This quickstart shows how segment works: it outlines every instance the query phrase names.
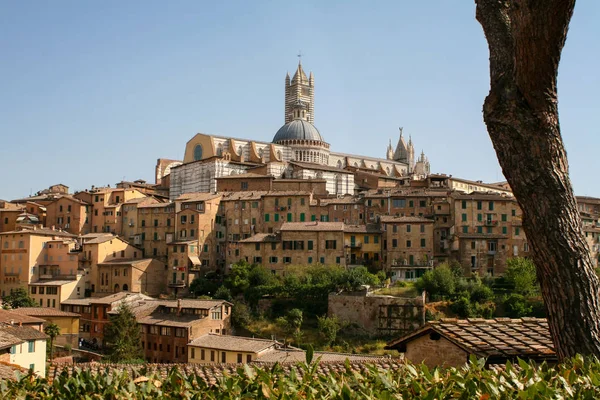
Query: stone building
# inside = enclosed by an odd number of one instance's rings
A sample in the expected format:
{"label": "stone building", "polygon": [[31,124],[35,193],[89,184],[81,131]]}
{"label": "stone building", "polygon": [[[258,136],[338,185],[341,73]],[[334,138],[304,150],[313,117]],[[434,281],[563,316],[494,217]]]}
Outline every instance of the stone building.
{"label": "stone building", "polygon": [[386,269],[392,273],[392,280],[413,280],[421,276],[428,270],[432,269],[434,265],[433,250],[433,242],[434,220],[427,218],[415,216],[379,216],[383,234],[384,264]]}
{"label": "stone building", "polygon": [[56,324],[60,330],[60,334],[55,339],[54,343],[60,345],[67,345],[78,347],[79,332],[80,328],[79,326],[80,314],[60,310],[55,308],[37,307],[23,307],[11,310],[14,313],[26,316],[42,319],[45,325],[52,323]]}
{"label": "stone building", "polygon": [[[142,248],[144,257],[151,257],[165,263],[168,261],[168,243],[173,240],[175,232],[175,203],[143,202],[137,204],[137,228],[134,235],[133,243]],[[132,204],[127,207],[134,206]]]}
{"label": "stone building", "polygon": [[467,363],[471,355],[486,359],[486,365],[504,364],[508,361],[517,362],[517,358],[525,361],[546,362],[556,362],[557,358],[546,319],[530,318],[515,319],[499,318],[494,320],[476,319],[463,320],[449,319],[428,322],[424,327],[388,343],[385,349],[394,349],[404,353],[404,358],[415,364],[425,363],[429,368],[445,366],[459,368]]}
{"label": "stone building", "polygon": [[55,227],[76,235],[81,235],[90,233],[92,208],[90,204],[71,196],[64,196],[58,198],[54,201],[46,205],[46,225]]}
{"label": "stone building", "polygon": [[118,258],[109,260],[97,264],[97,269],[96,276],[100,276],[100,280],[96,284],[95,294],[100,295],[104,295],[121,292],[121,291],[146,294],[152,296],[157,296],[166,292],[166,285],[167,277],[166,264],[156,259],[151,258],[137,259]]}
{"label": "stone building", "polygon": [[[327,193],[331,195],[355,194],[357,187],[355,180],[355,172],[369,172],[379,176],[396,178],[409,176],[417,164],[421,176],[429,172],[429,162],[424,155],[415,164],[413,139],[406,143],[401,128],[398,143],[394,152],[390,144],[385,158],[346,154],[333,152],[321,133],[315,126],[315,79],[312,73],[308,77],[299,63],[293,78],[285,76],[284,125],[277,130],[271,141],[243,139],[199,133],[187,142],[182,165],[170,164],[170,195],[172,200],[187,192],[217,192],[217,182],[221,181],[221,187],[230,190],[240,185],[237,190],[244,190],[251,185],[258,190],[268,190],[269,180],[248,175],[256,174],[274,178],[273,183],[280,179],[324,180]],[[244,183],[237,180],[227,183],[224,177],[241,175],[247,178]]]}

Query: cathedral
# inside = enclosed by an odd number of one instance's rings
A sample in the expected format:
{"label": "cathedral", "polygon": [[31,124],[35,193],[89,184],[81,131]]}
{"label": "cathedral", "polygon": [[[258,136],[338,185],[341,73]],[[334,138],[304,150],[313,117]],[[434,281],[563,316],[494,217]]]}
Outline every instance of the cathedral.
{"label": "cathedral", "polygon": [[[326,181],[326,189],[329,195],[355,194],[361,186],[355,180],[357,172],[395,179],[422,179],[430,173],[429,161],[423,153],[415,162],[412,138],[406,142],[401,127],[397,144],[394,150],[390,139],[385,159],[366,156],[340,153],[332,151],[329,144],[315,125],[315,108],[314,97],[315,79],[312,72],[307,76],[300,61],[292,78],[287,74],[285,80],[284,123],[275,133],[271,142],[198,133],[187,142],[183,162],[174,162],[163,169],[170,172],[170,195],[173,200],[184,193],[197,192],[215,192],[217,179],[222,177],[243,174],[256,174],[272,176],[276,179],[320,179]],[[167,174],[157,174],[157,180],[162,179]]]}

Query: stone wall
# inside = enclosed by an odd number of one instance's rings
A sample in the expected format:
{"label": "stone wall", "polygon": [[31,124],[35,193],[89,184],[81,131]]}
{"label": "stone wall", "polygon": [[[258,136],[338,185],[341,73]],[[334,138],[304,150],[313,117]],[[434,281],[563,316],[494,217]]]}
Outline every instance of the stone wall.
{"label": "stone wall", "polygon": [[357,325],[370,335],[381,336],[401,335],[412,331],[423,325],[425,321],[424,297],[420,296],[413,298],[402,298],[384,295],[376,295],[364,292],[335,294],[331,293],[328,299],[328,316],[337,316],[339,320]]}
{"label": "stone wall", "polygon": [[463,350],[445,338],[438,335],[431,335],[427,334],[408,342],[404,355],[405,359],[410,361],[415,364],[423,362],[430,368],[437,366],[454,367],[460,367],[468,361],[468,354]]}

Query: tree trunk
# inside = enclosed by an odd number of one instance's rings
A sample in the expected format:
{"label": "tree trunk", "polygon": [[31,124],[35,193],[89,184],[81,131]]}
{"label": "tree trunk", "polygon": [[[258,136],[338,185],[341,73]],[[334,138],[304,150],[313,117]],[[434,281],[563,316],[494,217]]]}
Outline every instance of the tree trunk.
{"label": "tree trunk", "polygon": [[559,360],[579,354],[600,356],[600,284],[593,267],[569,177],[567,159],[561,136],[558,115],[556,83],[559,61],[576,0],[476,0],[476,17],[482,26],[489,45],[491,88],[483,107],[484,119],[504,174],[523,212],[523,227],[530,242],[546,308],[551,333]]}

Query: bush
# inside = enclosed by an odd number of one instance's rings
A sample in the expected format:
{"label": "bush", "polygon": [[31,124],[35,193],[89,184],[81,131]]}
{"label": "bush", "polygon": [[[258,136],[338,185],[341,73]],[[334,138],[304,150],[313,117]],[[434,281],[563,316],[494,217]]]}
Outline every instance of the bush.
{"label": "bush", "polygon": [[463,318],[471,318],[475,316],[475,310],[468,297],[460,297],[457,301],[453,302],[450,307],[451,311],[455,313],[458,317]]}
{"label": "bush", "polygon": [[482,284],[480,284],[474,287],[473,287],[470,293],[470,297],[471,301],[478,303],[486,303],[494,299],[494,294],[493,290],[489,287]]}
{"label": "bush", "polygon": [[232,308],[231,321],[234,327],[239,328],[247,328],[252,320],[252,318],[249,307],[244,303],[240,301],[235,302]]}
{"label": "bush", "polygon": [[513,288],[516,293],[526,296],[534,295],[540,291],[536,273],[536,268],[532,261],[528,259],[520,257],[507,259],[507,268],[504,277],[507,283]]}
{"label": "bush", "polygon": [[216,291],[214,294],[213,298],[227,301],[231,302],[233,299],[230,290],[224,286],[220,286]]}
{"label": "bush", "polygon": [[515,318],[525,317],[531,314],[532,310],[532,307],[524,296],[515,293],[507,297],[503,304],[505,312],[508,317]]}
{"label": "bush", "polygon": [[419,290],[419,292],[424,290],[433,298],[441,298],[448,297],[454,294],[458,278],[452,270],[447,264],[443,264],[430,271],[426,272],[422,277],[418,279],[414,286]]}

